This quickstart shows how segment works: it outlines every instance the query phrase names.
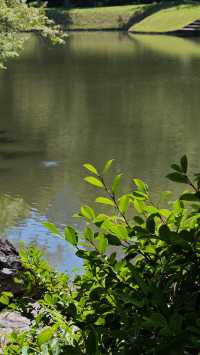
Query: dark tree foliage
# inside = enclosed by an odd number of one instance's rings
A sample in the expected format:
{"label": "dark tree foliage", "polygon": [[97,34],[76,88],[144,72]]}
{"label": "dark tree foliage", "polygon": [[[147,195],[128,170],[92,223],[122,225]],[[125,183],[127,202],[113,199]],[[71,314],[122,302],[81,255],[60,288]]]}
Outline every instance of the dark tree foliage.
{"label": "dark tree foliage", "polygon": [[[74,8],[78,7],[79,8],[93,7],[100,6],[106,6],[125,5],[136,4],[140,4],[163,3],[171,3],[174,1],[170,0],[48,0],[48,7],[59,7]],[[177,3],[182,3],[185,1],[179,0],[173,2]],[[38,0],[39,3],[46,1],[44,0]],[[199,2],[200,0],[195,0],[193,1]],[[31,2],[33,0],[27,0]]]}

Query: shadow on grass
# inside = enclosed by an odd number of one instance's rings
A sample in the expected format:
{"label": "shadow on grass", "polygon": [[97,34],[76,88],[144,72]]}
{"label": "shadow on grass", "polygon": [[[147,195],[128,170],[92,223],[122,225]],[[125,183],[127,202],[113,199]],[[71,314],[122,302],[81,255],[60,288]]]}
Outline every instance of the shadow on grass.
{"label": "shadow on grass", "polygon": [[70,15],[70,12],[65,9],[57,8],[49,8],[48,10],[47,8],[46,14],[49,18],[53,20],[56,24],[59,24],[62,28],[66,30],[67,29],[71,27],[69,26],[73,24],[73,23],[72,19]]}

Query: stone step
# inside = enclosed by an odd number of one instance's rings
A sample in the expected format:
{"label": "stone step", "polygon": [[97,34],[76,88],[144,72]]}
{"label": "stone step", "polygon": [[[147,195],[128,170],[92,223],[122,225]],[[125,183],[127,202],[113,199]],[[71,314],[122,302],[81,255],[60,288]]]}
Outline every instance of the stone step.
{"label": "stone step", "polygon": [[192,24],[193,25],[188,25],[184,27],[196,28],[200,28],[200,25]]}
{"label": "stone step", "polygon": [[196,29],[188,27],[189,28],[183,28],[184,31],[190,31],[193,32],[191,31],[195,32],[200,31],[200,29]]}
{"label": "stone step", "polygon": [[183,31],[192,31],[190,32],[195,31],[200,31],[200,19],[197,19],[197,20],[189,24],[184,27],[183,26]]}
{"label": "stone step", "polygon": [[197,27],[187,26],[183,28],[185,29],[198,30],[200,30],[200,27]]}

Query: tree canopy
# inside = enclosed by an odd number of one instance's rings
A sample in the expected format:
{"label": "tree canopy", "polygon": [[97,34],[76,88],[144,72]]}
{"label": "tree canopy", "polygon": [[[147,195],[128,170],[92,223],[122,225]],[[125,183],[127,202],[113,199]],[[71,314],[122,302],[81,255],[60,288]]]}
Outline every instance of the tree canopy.
{"label": "tree canopy", "polygon": [[62,43],[64,36],[60,29],[60,27],[54,24],[45,14],[45,7],[34,7],[28,4],[24,1],[18,0],[0,0],[0,68],[5,68],[5,64],[8,58],[18,56],[24,42],[25,36],[18,34],[32,31],[36,31],[40,33],[43,37],[50,39],[55,43]]}

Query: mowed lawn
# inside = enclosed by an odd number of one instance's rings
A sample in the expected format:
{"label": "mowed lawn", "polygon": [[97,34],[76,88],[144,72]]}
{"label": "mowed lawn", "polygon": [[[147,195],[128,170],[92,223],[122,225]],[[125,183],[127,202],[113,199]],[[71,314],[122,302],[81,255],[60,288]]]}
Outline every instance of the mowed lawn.
{"label": "mowed lawn", "polygon": [[149,32],[169,32],[179,30],[185,26],[200,18],[200,5],[190,3],[190,4],[177,5],[162,9],[147,17],[145,19],[134,25],[128,31]]}
{"label": "mowed lawn", "polygon": [[54,19],[57,23],[61,23],[66,29],[75,30],[91,30],[122,29],[127,24],[129,20],[142,13],[150,6],[146,4],[140,5],[117,6],[109,7],[101,7],[82,9],[74,9],[70,10],[62,9],[48,9],[47,13],[49,17]]}

